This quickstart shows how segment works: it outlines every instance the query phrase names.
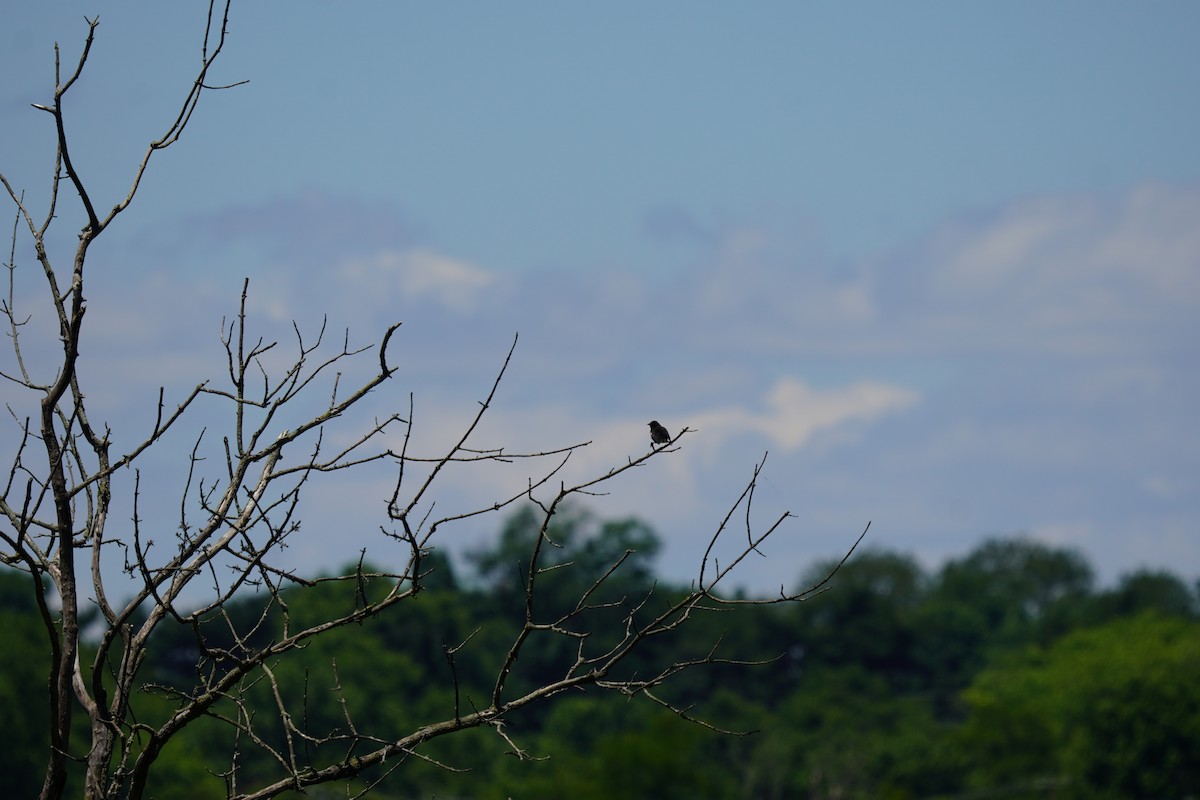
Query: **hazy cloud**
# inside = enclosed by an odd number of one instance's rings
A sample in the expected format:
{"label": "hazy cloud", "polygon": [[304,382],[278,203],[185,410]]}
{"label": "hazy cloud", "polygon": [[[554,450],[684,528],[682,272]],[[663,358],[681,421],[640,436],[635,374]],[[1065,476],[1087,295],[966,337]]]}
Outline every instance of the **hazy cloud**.
{"label": "hazy cloud", "polygon": [[[311,329],[325,312],[359,344],[369,343],[393,320],[406,323],[392,344],[400,373],[370,398],[369,414],[393,412],[413,391],[417,408],[414,444],[430,455],[454,440],[485,396],[515,331],[522,337],[492,410],[469,445],[535,451],[588,440],[558,478],[591,476],[648,449],[647,420],[693,429],[680,452],[660,459],[614,486],[601,512],[640,514],[665,534],[669,564],[689,565],[695,531],[719,515],[765,450],[772,453],[761,494],[796,512],[799,529],[838,537],[873,518],[881,542],[935,558],[962,552],[980,535],[1018,531],[1088,549],[1103,571],[1138,559],[1200,572],[1200,554],[1184,533],[1198,516],[1193,483],[1200,457],[1189,431],[1200,427],[1200,379],[1193,368],[1200,335],[1200,188],[1143,186],[1113,200],[1071,196],[1035,197],[948,223],[908,249],[845,266],[809,261],[766,225],[731,228],[718,235],[666,292],[635,272],[500,272],[422,241],[378,240],[377,246],[323,261],[311,254],[336,253],[341,227],[313,231],[309,256],[272,241],[290,233],[264,212],[261,227],[237,228],[253,251],[295,256],[259,268],[250,289],[253,330],[293,346],[292,318]],[[88,321],[98,337],[82,361],[91,395],[114,411],[117,434],[142,431],[162,383],[175,398],[203,377],[220,377],[219,319],[235,313],[240,283],[166,267],[139,281],[93,294]],[[515,492],[546,464],[520,463],[479,473],[449,472],[438,506],[467,508],[483,494]],[[787,539],[747,580],[790,583],[806,558],[834,554],[803,539]],[[338,487],[336,495],[379,514],[371,496],[388,478]],[[212,252],[241,246],[213,228]],[[339,215],[336,200],[316,199],[311,206]]]}
{"label": "hazy cloud", "polygon": [[887,284],[910,305],[904,316],[926,335],[915,340],[933,344],[940,335],[948,348],[981,347],[991,350],[1052,352],[1083,357],[1130,354],[1159,343],[1194,327],[1192,312],[1200,301],[1200,191],[1147,184],[1112,202],[1081,196],[1036,197],[1014,203],[985,218],[962,220],[932,234],[924,245],[890,266],[914,281],[912,287],[899,286],[895,278]]}
{"label": "hazy cloud", "polygon": [[348,283],[348,291],[356,295],[371,297],[376,304],[380,298],[404,298],[406,303],[420,302],[424,297],[431,297],[448,309],[461,313],[470,312],[476,308],[484,291],[497,282],[495,276],[482,268],[463,260],[457,259],[427,248],[417,248],[400,251],[385,250],[365,259],[358,259],[345,262],[340,267],[340,277]]}
{"label": "hazy cloud", "polygon": [[848,427],[872,422],[886,414],[906,410],[919,401],[917,393],[905,387],[870,381],[827,390],[816,389],[800,379],[790,377],[779,380],[767,390],[759,409],[742,406],[708,409],[692,416],[689,424],[709,434],[710,447],[718,447],[727,440],[753,433],[787,453],[805,446],[817,433],[843,431]]}

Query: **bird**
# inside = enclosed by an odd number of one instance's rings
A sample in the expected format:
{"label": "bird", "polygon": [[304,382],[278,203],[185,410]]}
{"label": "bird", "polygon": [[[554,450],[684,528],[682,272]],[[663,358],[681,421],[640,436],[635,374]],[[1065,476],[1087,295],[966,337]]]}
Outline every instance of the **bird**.
{"label": "bird", "polygon": [[657,421],[650,421],[649,425],[652,444],[666,444],[671,440],[671,436],[667,430]]}

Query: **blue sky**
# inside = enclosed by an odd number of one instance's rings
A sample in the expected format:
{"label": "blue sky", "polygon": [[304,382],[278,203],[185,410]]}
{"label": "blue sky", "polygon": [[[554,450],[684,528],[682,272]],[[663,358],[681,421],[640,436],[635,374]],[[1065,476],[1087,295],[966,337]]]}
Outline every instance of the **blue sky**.
{"label": "blue sky", "polygon": [[[95,398],[131,428],[160,383],[182,388],[220,367],[216,330],[249,274],[256,311],[268,333],[327,314],[364,343],[403,319],[401,390],[371,400],[383,411],[414,390],[430,445],[455,430],[487,387],[515,331],[522,339],[483,442],[528,448],[594,440],[575,468],[600,471],[645,448],[647,419],[697,428],[681,452],[657,461],[595,504],[600,515],[639,514],[666,536],[665,572],[687,576],[696,546],[767,450],[762,512],[790,510],[799,518],[743,579],[760,587],[793,582],[813,558],[833,556],[871,519],[874,544],[915,553],[930,564],[966,552],[986,535],[1019,533],[1086,552],[1105,579],[1141,565],[1200,575],[1200,148],[1199,7],[1192,3],[727,3],[477,4],[249,2],[233,7],[230,39],[212,81],[249,84],[206,96],[184,141],[154,162],[136,205],[96,248],[93,299]],[[50,98],[54,40],[73,65],[91,15],[102,16],[90,66],[68,105],[79,167],[106,207],[122,197],[142,148],[168,122],[197,62],[198,4],[27,4],[9,15],[0,42],[1,170],[37,204],[52,157],[48,117],[28,105]],[[364,481],[315,499],[306,537],[291,550],[300,565],[324,564],[374,529],[378,486]],[[525,475],[449,481],[444,506],[505,488]],[[338,543],[317,534],[349,506],[368,508]],[[59,235],[67,248],[78,225],[65,208]],[[466,547],[488,535],[487,525],[455,534]]]}

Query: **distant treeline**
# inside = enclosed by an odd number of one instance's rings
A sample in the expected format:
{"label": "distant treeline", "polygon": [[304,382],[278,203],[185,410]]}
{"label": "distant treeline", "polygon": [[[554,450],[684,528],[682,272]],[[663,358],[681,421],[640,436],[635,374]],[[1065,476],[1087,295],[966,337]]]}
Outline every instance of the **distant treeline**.
{"label": "distant treeline", "polygon": [[[716,652],[735,662],[679,674],[664,698],[706,724],[688,721],[647,699],[580,691],[510,719],[504,730],[512,744],[487,728],[432,741],[419,754],[385,766],[394,770],[368,796],[376,798],[657,798],[894,798],[1179,798],[1200,796],[1200,588],[1165,572],[1128,573],[1115,587],[1098,589],[1090,564],[1076,552],[1020,539],[996,538],[931,573],[906,554],[870,549],[858,552],[832,579],[829,590],[801,603],[705,612],[683,637],[655,644],[628,667],[631,675],[662,662],[664,647],[681,656]],[[395,737],[453,715],[455,678],[463,707],[488,695],[526,606],[521,567],[536,530],[532,514],[521,510],[504,522],[493,547],[470,554],[461,576],[436,550],[427,556],[423,592],[360,626],[340,629],[271,666],[279,691],[307,730],[318,733],[344,726],[348,717]],[[0,572],[0,699],[7,745],[0,750],[0,795],[36,797],[46,758],[48,642],[27,575],[5,569]],[[581,591],[626,550],[637,551],[593,601],[615,605],[592,616],[595,637],[614,636],[627,607],[648,597],[647,611],[683,590],[658,581],[653,568],[660,541],[648,527],[634,520],[600,521],[576,509],[557,516],[555,559],[574,567],[546,572],[538,610],[577,602]],[[185,730],[161,755],[149,794],[161,798],[225,798],[230,764],[236,758],[242,785],[284,773],[219,719],[205,719]],[[158,721],[172,712],[174,692],[191,690],[203,669],[194,630],[173,624],[154,641],[143,668],[145,689],[135,700],[140,719]],[[289,589],[284,596],[292,625],[324,618],[386,587],[368,582]],[[574,656],[570,639],[548,636],[530,643],[517,664],[515,681],[531,686],[558,675]],[[202,633],[209,648],[260,619],[266,595],[245,593]],[[273,688],[247,685],[245,710],[255,715],[270,744],[285,750]],[[797,587],[817,582],[833,565],[819,564],[797,579]],[[333,763],[349,754],[311,744],[318,762]],[[258,635],[277,635],[283,616],[279,620]],[[513,743],[531,759],[512,757]]]}

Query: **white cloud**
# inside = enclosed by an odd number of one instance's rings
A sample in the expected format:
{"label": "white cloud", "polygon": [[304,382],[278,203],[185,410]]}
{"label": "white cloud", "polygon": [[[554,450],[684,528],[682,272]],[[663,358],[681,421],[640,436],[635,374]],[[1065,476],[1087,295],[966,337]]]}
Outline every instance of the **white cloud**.
{"label": "white cloud", "polygon": [[842,388],[816,389],[799,379],[788,377],[777,381],[764,395],[762,411],[753,411],[743,407],[731,407],[709,410],[692,416],[689,425],[706,433],[709,440],[717,443],[750,433],[759,435],[786,452],[792,452],[806,445],[819,433],[844,434],[849,428],[874,421],[887,414],[903,411],[919,402],[918,393],[904,387],[873,381],[863,381]]}
{"label": "white cloud", "polygon": [[[761,494],[777,491],[805,533],[842,535],[869,517],[880,542],[898,549],[961,554],[978,535],[1028,530],[1047,541],[1084,546],[1109,576],[1138,552],[1169,551],[1181,570],[1200,569],[1196,547],[1179,533],[1196,520],[1196,504],[1182,476],[1195,472],[1196,446],[1180,432],[1196,427],[1194,355],[1200,335],[1200,190],[1145,186],[1111,202],[1068,196],[1032,198],[933,232],[921,247],[850,265],[830,265],[795,255],[786,238],[750,228],[714,235],[709,255],[672,280],[628,270],[499,273],[412,242],[383,241],[365,255],[347,254],[334,271],[314,260],[269,264],[251,282],[252,330],[281,340],[280,356],[292,353],[291,318],[307,332],[330,311],[331,340],[349,323],[352,345],[370,343],[388,321],[405,321],[390,354],[402,371],[369,399],[364,418],[406,409],[409,390],[416,394],[416,445],[427,456],[454,439],[485,396],[514,331],[522,338],[494,406],[469,446],[534,450],[590,439],[562,479],[590,477],[647,451],[647,420],[694,429],[679,454],[666,454],[611,485],[612,495],[594,501],[600,515],[642,514],[684,555],[697,534],[734,499],[764,449],[772,452]],[[137,396],[136,420],[114,420],[119,434],[143,430],[160,382],[176,397],[199,377],[220,376],[219,318],[235,312],[240,281],[205,290],[182,270],[163,270],[161,280],[123,284],[99,297],[87,321],[100,336],[84,352],[89,391],[121,410],[121,397]],[[505,470],[447,469],[437,509],[460,509],[520,489],[539,466],[522,461]],[[329,516],[379,508],[389,477],[373,474],[330,495]],[[791,580],[812,553],[808,538],[795,538],[782,562],[764,562],[745,580]],[[373,523],[345,521],[369,532]],[[472,535],[495,529],[483,522]]]}
{"label": "white cloud", "polygon": [[[679,453],[667,453],[601,487],[604,499],[593,499],[605,516],[640,515],[671,525],[707,523],[711,504],[732,502],[738,492],[716,499],[705,496],[704,486],[729,479],[731,486],[745,481],[764,449],[781,450],[785,459],[824,435],[823,451],[855,438],[867,425],[890,413],[898,413],[919,402],[915,392],[894,385],[865,381],[829,389],[814,388],[790,376],[766,387],[752,406],[721,405],[689,412],[667,408],[659,416],[675,435],[686,425],[692,431],[682,439]],[[633,416],[625,411],[590,407],[583,403],[525,404],[514,407],[501,400],[490,410],[465,446],[480,450],[503,447],[507,453],[531,453],[587,441],[548,485],[534,492],[539,498],[565,485],[593,479],[646,453],[650,448],[646,415]],[[562,456],[548,456],[502,464],[457,465],[446,471],[432,496],[442,514],[482,505],[519,492],[553,468]],[[438,455],[459,438],[478,409],[474,396],[418,396],[411,454],[426,457]],[[357,508],[378,505],[379,498],[364,495],[371,482],[356,481],[354,488],[338,491],[344,500],[354,494]]]}
{"label": "white cloud", "polygon": [[1132,274],[1161,300],[1177,303],[1200,303],[1200,191],[1147,184],[1132,191],[1124,198],[1111,230],[1102,231],[1091,259],[1106,272]]}
{"label": "white cloud", "polygon": [[1140,488],[1156,498],[1165,501],[1191,496],[1196,492],[1192,480],[1180,475],[1163,474],[1157,472],[1142,476],[1140,483]]}
{"label": "white cloud", "polygon": [[1188,326],[1200,297],[1200,192],[1148,184],[1113,202],[1084,196],[1040,196],[1017,202],[989,217],[959,221],[930,236],[927,245],[892,265],[911,282],[897,293],[909,306],[895,315],[895,321],[914,332],[925,331],[929,346],[1000,349],[1013,353],[1033,351],[1092,357],[1109,353],[1132,353],[1145,346],[1145,336],[1155,337],[1171,327]]}
{"label": "white cloud", "polygon": [[428,295],[447,308],[460,313],[472,311],[477,308],[484,292],[496,283],[496,276],[481,267],[464,260],[457,259],[428,248],[414,248],[402,250],[384,250],[372,257],[347,261],[341,267],[341,272],[355,294],[363,293],[376,299],[395,299],[410,302]]}
{"label": "white cloud", "polygon": [[404,291],[413,295],[432,294],[448,307],[458,311],[465,311],[474,307],[482,291],[492,285],[496,281],[490,273],[468,262],[457,260],[430,250],[419,249],[406,252],[401,257],[401,284]]}

